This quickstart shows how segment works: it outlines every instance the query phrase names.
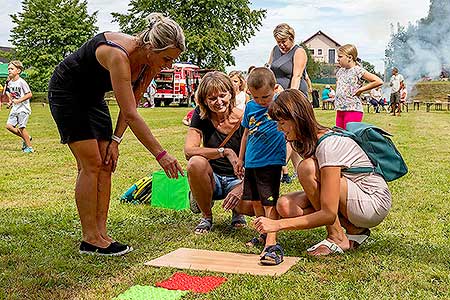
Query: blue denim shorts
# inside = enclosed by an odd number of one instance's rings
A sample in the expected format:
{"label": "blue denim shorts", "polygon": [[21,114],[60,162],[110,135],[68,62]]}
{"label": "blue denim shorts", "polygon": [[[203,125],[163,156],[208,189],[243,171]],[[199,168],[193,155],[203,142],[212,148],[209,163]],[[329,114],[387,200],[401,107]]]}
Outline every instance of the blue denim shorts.
{"label": "blue denim shorts", "polygon": [[235,176],[227,176],[219,175],[215,173],[213,173],[214,180],[215,184],[213,194],[213,200],[220,200],[224,199],[233,188],[237,185],[241,183],[241,180]]}

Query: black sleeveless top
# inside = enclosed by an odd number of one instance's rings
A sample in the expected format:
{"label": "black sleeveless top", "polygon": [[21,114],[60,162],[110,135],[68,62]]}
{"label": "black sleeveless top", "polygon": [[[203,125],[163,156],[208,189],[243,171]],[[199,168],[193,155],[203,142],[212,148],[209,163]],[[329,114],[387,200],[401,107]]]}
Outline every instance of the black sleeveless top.
{"label": "black sleeveless top", "polygon": [[[56,68],[49,84],[49,91],[64,91],[73,93],[78,95],[83,94],[87,94],[96,98],[100,97],[103,98],[105,93],[112,90],[112,85],[109,70],[105,69],[98,61],[95,54],[96,50],[99,46],[104,44],[118,48],[125,52],[128,57],[128,52],[120,45],[106,39],[104,33],[100,33],[84,44],[75,52],[66,57]],[[142,76],[145,66],[138,79]]]}
{"label": "black sleeveless top", "polygon": [[[219,132],[214,126],[211,120],[207,119],[200,119],[200,108],[197,106],[192,116],[190,127],[195,128],[201,131],[203,136],[203,147],[217,148],[228,135]],[[233,167],[229,160],[225,157],[209,161],[214,173],[223,176],[235,176]],[[239,156],[240,146],[244,130],[244,128],[241,124],[240,127],[234,132],[232,136],[226,144],[225,147],[230,148]]]}
{"label": "black sleeveless top", "polygon": [[[299,46],[295,45],[290,51],[284,54],[281,51],[278,46],[273,47],[273,51],[272,62],[270,68],[274,73],[278,84],[279,84],[285,89],[289,89],[291,84],[293,73],[294,61],[293,63],[295,53]],[[308,89],[307,84],[305,79],[306,77],[306,68],[305,68],[302,75],[298,89],[301,90],[307,97]]]}

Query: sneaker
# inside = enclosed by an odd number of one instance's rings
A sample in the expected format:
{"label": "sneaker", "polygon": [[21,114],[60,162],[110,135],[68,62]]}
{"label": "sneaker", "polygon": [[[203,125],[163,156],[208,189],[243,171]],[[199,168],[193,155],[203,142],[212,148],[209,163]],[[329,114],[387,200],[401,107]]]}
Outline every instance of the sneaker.
{"label": "sneaker", "polygon": [[[24,140],[23,139],[22,147],[22,151],[26,149],[24,148],[27,148],[27,146]],[[32,136],[30,136],[30,141],[32,141]]]}
{"label": "sneaker", "polygon": [[112,244],[113,244],[117,247],[128,247],[128,251],[125,253],[128,253],[134,250],[132,246],[126,245],[123,244],[116,241],[113,241]]}
{"label": "sneaker", "polygon": [[108,247],[104,248],[98,247],[89,243],[82,241],[80,245],[79,252],[81,254],[99,255],[102,256],[120,256],[125,254],[133,250],[132,247],[127,246],[129,245],[124,245],[118,242],[114,242],[109,245]]}
{"label": "sneaker", "polygon": [[189,192],[189,198],[190,210],[195,214],[199,214],[201,211],[195,199],[192,194],[192,192]]}
{"label": "sneaker", "polygon": [[[191,190],[189,193],[189,203],[191,212],[193,212],[195,214],[199,214],[201,211],[199,207],[197,202],[193,196]],[[211,208],[213,208],[215,201],[213,200],[211,200]]]}
{"label": "sneaker", "polygon": [[289,174],[283,174],[281,179],[281,183],[285,183],[290,184],[292,181],[291,176],[290,178]]}
{"label": "sneaker", "polygon": [[25,147],[27,148],[23,149],[23,152],[26,153],[33,153],[34,151],[32,147]]}

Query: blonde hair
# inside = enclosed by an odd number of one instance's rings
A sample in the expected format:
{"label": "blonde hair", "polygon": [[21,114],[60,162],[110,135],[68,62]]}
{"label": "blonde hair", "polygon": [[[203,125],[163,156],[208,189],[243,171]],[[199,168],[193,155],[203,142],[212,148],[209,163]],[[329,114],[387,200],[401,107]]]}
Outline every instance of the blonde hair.
{"label": "blonde hair", "polygon": [[356,46],[355,46],[351,44],[346,44],[338,48],[338,52],[340,52],[346,55],[347,56],[351,57],[354,62],[358,62],[358,52]]}
{"label": "blonde hair", "polygon": [[164,16],[160,13],[151,13],[146,19],[148,23],[147,28],[139,34],[138,33],[138,38],[142,46],[148,44],[152,46],[154,51],[158,52],[163,51],[169,48],[177,48],[184,52],[185,48],[185,38],[184,33],[181,27],[174,21],[170,18]]}
{"label": "blonde hair", "polygon": [[278,25],[277,25],[274,30],[273,33],[274,38],[279,40],[288,39],[292,41],[294,41],[295,37],[295,32],[293,28],[287,24],[286,23],[282,23]]}
{"label": "blonde hair", "polygon": [[269,87],[272,89],[275,87],[276,83],[276,79],[274,74],[269,68],[263,67],[260,67],[253,69],[248,78],[247,83],[248,86],[256,90],[257,90],[264,87]]}
{"label": "blonde hair", "polygon": [[24,69],[24,67],[21,61],[17,60],[12,60],[14,61],[10,61],[8,64],[8,65],[12,65],[14,66],[22,72]]}
{"label": "blonde hair", "polygon": [[221,72],[218,71],[208,72],[202,79],[198,87],[197,94],[197,103],[199,107],[200,111],[200,119],[211,119],[211,112],[208,106],[207,101],[207,97],[211,95],[216,93],[229,92],[231,96],[228,109],[229,114],[235,106],[235,96],[236,96],[231,79],[225,74]]}
{"label": "blonde hair", "polygon": [[240,82],[239,89],[240,91],[244,91],[246,84],[245,78],[244,77],[242,73],[243,72],[237,71],[231,71],[228,76],[229,76],[230,79],[235,76],[238,77],[238,78]]}

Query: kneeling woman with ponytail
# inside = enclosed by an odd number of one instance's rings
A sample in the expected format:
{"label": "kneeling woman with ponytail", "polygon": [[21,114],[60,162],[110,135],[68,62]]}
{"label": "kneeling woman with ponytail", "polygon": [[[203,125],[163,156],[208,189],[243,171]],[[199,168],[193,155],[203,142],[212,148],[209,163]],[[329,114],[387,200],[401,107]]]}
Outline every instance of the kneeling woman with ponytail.
{"label": "kneeling woman with ponytail", "polygon": [[324,240],[308,249],[308,254],[316,256],[337,253],[342,253],[347,250],[356,248],[369,237],[370,232],[369,228],[376,226],[387,216],[391,206],[391,195],[385,180],[380,175],[373,173],[346,173],[345,169],[355,167],[373,167],[371,161],[359,145],[351,138],[338,135],[331,135],[324,139],[318,144],[319,139],[331,129],[321,125],[317,122],[311,105],[302,93],[297,90],[290,89],[282,92],[270,107],[269,112],[270,117],[278,122],[278,128],[285,133],[286,139],[292,143],[294,149],[304,159],[297,167],[298,179],[304,190],[287,194],[279,198],[277,204],[277,211],[283,219],[273,220],[262,217],[258,218],[254,221],[256,229],[261,233],[274,232],[284,230],[307,229],[326,226],[327,236]]}

